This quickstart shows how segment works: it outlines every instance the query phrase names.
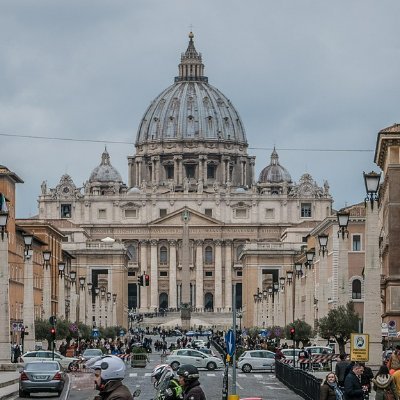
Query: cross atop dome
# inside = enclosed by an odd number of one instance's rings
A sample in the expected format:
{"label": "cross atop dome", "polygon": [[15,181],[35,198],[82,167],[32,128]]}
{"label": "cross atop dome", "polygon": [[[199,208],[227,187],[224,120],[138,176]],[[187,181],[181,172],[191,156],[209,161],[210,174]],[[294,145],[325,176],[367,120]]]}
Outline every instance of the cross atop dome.
{"label": "cross atop dome", "polygon": [[179,65],[179,76],[175,78],[175,82],[184,81],[203,81],[208,82],[208,78],[204,76],[204,65],[202,62],[202,57],[201,53],[198,53],[194,45],[194,40],[193,42],[194,35],[192,31],[190,31],[189,35],[189,43],[186,52],[181,54],[181,62]]}

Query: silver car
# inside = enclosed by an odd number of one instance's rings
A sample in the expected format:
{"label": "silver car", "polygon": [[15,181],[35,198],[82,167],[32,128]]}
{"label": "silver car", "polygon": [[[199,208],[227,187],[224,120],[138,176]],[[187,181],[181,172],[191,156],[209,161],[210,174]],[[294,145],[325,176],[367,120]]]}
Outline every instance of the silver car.
{"label": "silver car", "polygon": [[190,364],[195,366],[198,368],[205,368],[209,370],[213,370],[224,367],[224,363],[220,358],[210,355],[205,354],[197,350],[193,349],[186,348],[184,349],[175,350],[166,358],[165,362],[171,366],[173,370],[177,370],[181,364]]}
{"label": "silver car", "polygon": [[248,373],[254,370],[264,370],[268,369],[272,372],[275,368],[275,353],[267,350],[252,350],[250,351],[246,351],[239,357],[238,362],[238,368],[242,370],[243,372]]}
{"label": "silver car", "polygon": [[[24,364],[34,361],[51,361],[53,358],[53,352],[48,350],[41,350],[37,351],[33,351],[25,353],[21,357]],[[54,352],[54,361],[58,361],[61,366],[66,369],[71,370],[72,368],[79,360],[78,358],[66,357],[57,352]]]}
{"label": "silver car", "polygon": [[30,393],[45,392],[56,392],[61,396],[65,382],[65,373],[58,362],[49,360],[50,361],[35,361],[26,363],[25,367],[20,371],[19,386],[19,398],[29,397]]}

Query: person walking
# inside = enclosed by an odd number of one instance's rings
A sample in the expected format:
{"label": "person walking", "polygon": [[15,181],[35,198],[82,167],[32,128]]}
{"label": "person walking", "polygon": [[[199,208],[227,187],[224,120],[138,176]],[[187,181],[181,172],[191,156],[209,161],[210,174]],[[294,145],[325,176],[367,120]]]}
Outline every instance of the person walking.
{"label": "person walking", "polygon": [[338,361],[335,367],[335,373],[337,377],[339,387],[344,388],[344,383],[346,374],[346,370],[350,363],[350,362],[346,360],[346,355],[347,354],[343,353],[339,356],[340,361]]}
{"label": "person walking", "polygon": [[124,362],[119,357],[111,355],[106,355],[108,356],[101,357],[92,365],[89,367],[95,371],[95,382],[96,390],[99,390],[99,394],[93,400],[133,400],[133,397],[129,389],[121,383],[125,376],[126,367]]}
{"label": "person walking", "polygon": [[351,370],[347,375],[345,379],[344,386],[344,390],[345,400],[364,400],[364,396],[368,391],[367,386],[363,387],[361,384],[361,376],[363,372],[364,367],[358,363],[354,363]]}
{"label": "person walking", "polygon": [[396,347],[395,349],[391,355],[387,364],[389,371],[392,370],[396,371],[400,369],[400,345],[396,345]]}
{"label": "person walking", "polygon": [[206,400],[205,395],[200,385],[199,378],[199,374],[198,370],[195,366],[188,364],[184,364],[179,367],[177,372],[179,384],[183,387],[183,400]]}
{"label": "person walking", "polygon": [[320,389],[320,400],[343,400],[343,393],[341,389],[339,388],[337,376],[332,372],[328,373]]}
{"label": "person walking", "polygon": [[393,377],[389,374],[389,370],[386,365],[382,365],[378,371],[377,375],[372,379],[373,389],[376,391],[375,400],[398,400],[399,398],[398,392]]}

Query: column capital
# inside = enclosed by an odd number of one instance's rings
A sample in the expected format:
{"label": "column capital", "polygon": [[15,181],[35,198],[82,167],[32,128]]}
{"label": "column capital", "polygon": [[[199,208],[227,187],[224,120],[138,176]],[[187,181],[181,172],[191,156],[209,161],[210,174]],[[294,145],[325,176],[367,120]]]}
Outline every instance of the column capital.
{"label": "column capital", "polygon": [[160,160],[160,156],[152,156],[151,159],[151,161],[159,161]]}
{"label": "column capital", "polygon": [[173,160],[178,161],[182,160],[183,158],[183,156],[181,155],[175,155],[173,158]]}
{"label": "column capital", "polygon": [[150,241],[150,245],[153,246],[157,246],[158,244],[158,240],[156,239],[151,239]]}
{"label": "column capital", "polygon": [[216,239],[215,241],[214,239],[214,244],[217,246],[222,246],[223,242],[224,241],[220,239]]}
{"label": "column capital", "polygon": [[228,239],[225,239],[224,241],[226,247],[227,245],[227,247],[232,245],[233,241],[234,240]]}
{"label": "column capital", "polygon": [[172,247],[176,247],[177,245],[177,240],[173,239],[169,239],[171,240],[168,240],[168,242],[171,248]]}
{"label": "column capital", "polygon": [[144,246],[148,244],[149,242],[149,240],[145,239],[141,239],[138,241],[140,245]]}
{"label": "column capital", "polygon": [[198,247],[202,247],[204,243],[204,240],[201,240],[199,239],[194,241],[196,246]]}
{"label": "column capital", "polygon": [[205,161],[209,158],[208,157],[207,155],[200,154],[202,155],[199,155],[199,160],[204,161]]}

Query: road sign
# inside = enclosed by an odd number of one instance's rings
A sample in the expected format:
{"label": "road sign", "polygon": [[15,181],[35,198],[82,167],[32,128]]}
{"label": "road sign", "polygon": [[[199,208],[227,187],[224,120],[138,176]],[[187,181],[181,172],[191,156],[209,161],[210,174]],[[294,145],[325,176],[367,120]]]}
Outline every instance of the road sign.
{"label": "road sign", "polygon": [[96,328],[92,330],[92,337],[99,337],[99,330]]}
{"label": "road sign", "polygon": [[227,353],[232,357],[235,351],[235,341],[234,334],[233,330],[228,330],[228,331],[225,336],[225,341],[227,349]]}
{"label": "road sign", "polygon": [[397,337],[397,330],[396,321],[392,320],[391,319],[388,323],[388,337]]}
{"label": "road sign", "polygon": [[369,361],[369,334],[358,334],[352,333],[351,336],[350,357],[351,361],[365,362]]}
{"label": "road sign", "polygon": [[12,325],[12,329],[14,332],[18,331],[18,327],[17,323],[13,323]]}

